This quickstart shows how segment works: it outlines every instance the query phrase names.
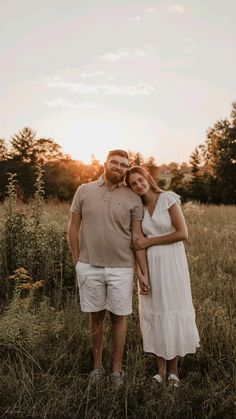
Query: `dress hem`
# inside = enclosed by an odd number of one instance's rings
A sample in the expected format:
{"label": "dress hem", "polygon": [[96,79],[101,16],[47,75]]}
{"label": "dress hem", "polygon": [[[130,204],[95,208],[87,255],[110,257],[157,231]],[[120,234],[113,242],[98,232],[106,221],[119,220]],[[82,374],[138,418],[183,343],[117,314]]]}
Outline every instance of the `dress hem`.
{"label": "dress hem", "polygon": [[150,353],[158,357],[162,357],[163,358],[167,361],[171,360],[178,356],[181,357],[183,357],[187,355],[188,354],[194,354],[196,353],[198,348],[200,348],[201,345],[199,344],[200,345],[196,346],[195,350],[190,350],[180,354],[181,353],[177,353],[172,355],[167,356],[160,353],[158,353],[153,350],[149,350],[143,349],[145,353]]}

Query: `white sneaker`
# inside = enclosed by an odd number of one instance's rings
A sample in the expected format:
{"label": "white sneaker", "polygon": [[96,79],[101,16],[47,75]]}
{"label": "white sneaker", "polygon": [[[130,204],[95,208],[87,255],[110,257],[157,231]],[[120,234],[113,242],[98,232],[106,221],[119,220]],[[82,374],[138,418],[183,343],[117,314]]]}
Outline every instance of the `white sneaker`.
{"label": "white sneaker", "polygon": [[93,383],[97,383],[104,377],[105,373],[105,369],[102,367],[94,369],[90,373],[90,381]]}
{"label": "white sneaker", "polygon": [[117,389],[121,387],[119,386],[122,386],[124,382],[124,377],[125,375],[123,370],[119,371],[121,372],[112,372],[110,376],[112,385],[114,389]]}

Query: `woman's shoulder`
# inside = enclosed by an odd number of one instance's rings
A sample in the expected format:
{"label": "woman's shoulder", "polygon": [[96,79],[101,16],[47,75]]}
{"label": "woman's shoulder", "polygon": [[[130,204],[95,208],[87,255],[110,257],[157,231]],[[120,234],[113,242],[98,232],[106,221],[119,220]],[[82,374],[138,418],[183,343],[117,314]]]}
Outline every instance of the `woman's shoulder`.
{"label": "woman's shoulder", "polygon": [[164,191],[160,192],[160,194],[167,197],[172,197],[170,196],[175,197],[179,197],[180,199],[180,194],[179,196],[176,192],[169,190],[162,190]]}
{"label": "woman's shoulder", "polygon": [[170,207],[176,203],[180,204],[181,202],[180,195],[179,195],[173,191],[164,191],[161,193],[163,204],[165,209],[169,209]]}

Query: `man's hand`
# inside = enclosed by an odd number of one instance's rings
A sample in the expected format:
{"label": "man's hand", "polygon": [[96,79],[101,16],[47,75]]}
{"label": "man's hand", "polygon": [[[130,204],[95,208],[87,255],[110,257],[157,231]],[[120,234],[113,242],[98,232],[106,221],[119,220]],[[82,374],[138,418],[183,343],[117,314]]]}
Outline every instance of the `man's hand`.
{"label": "man's hand", "polygon": [[138,278],[140,289],[140,294],[145,295],[149,294],[150,290],[150,287],[149,278],[141,273],[140,271],[138,274]]}
{"label": "man's hand", "polygon": [[77,258],[73,258],[73,262],[75,268],[79,260],[79,257],[75,257]]}
{"label": "man's hand", "polygon": [[148,248],[150,246],[150,242],[149,238],[145,237],[141,235],[136,235],[133,240],[133,246],[135,250],[138,250]]}

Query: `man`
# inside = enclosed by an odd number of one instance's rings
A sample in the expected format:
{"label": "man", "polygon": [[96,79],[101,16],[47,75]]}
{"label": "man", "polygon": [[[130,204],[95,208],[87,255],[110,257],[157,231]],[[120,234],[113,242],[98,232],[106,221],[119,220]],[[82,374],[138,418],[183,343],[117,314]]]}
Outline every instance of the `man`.
{"label": "man", "polygon": [[[124,373],[121,368],[126,335],[126,316],[132,312],[132,300],[134,256],[131,246],[131,237],[141,234],[141,222],[143,214],[143,207],[140,197],[131,191],[123,182],[129,166],[128,154],[122,150],[111,150],[104,165],[104,173],[97,181],[80,185],[75,194],[71,207],[71,218],[69,223],[68,236],[78,280],[81,310],[89,313],[90,321],[90,332],[94,362],[94,369],[91,373],[91,377],[95,380],[100,378],[104,373],[102,362],[102,355],[105,312],[109,311],[111,321],[113,366],[111,377],[112,382],[118,385],[122,383]],[[148,271],[145,250],[138,250],[135,255],[143,274],[139,278],[139,282],[142,293],[149,293]]]}

